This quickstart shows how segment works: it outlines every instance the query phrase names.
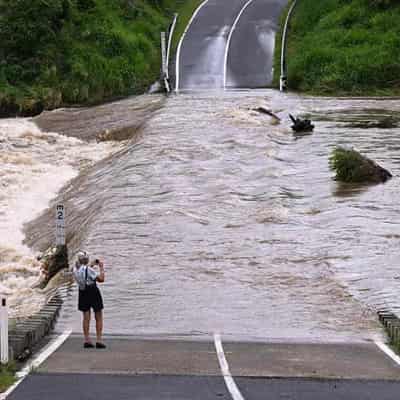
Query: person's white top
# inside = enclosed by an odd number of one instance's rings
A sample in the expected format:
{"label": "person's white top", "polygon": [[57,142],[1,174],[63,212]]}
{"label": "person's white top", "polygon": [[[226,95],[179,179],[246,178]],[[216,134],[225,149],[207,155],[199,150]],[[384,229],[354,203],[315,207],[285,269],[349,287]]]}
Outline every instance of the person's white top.
{"label": "person's white top", "polygon": [[[86,286],[94,285],[93,284],[97,281],[96,280],[99,275],[99,273],[91,267],[86,265],[80,265],[79,268],[75,268],[74,271],[75,280],[77,281],[80,290],[85,290]],[[86,268],[87,270],[87,276],[86,273]],[[85,276],[86,278],[86,283],[85,280]]]}

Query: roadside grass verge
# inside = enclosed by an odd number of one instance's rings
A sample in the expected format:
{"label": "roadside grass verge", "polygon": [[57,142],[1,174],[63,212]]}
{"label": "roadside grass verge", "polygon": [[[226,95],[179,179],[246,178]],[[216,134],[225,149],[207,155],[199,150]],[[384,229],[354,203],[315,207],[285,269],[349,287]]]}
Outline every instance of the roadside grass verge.
{"label": "roadside grass verge", "polygon": [[[322,2],[311,0],[303,0],[298,2],[290,24],[287,53],[288,75],[289,89],[320,95],[350,95],[359,96],[368,95],[385,96],[390,95],[395,96],[400,95],[400,8],[399,2],[394,0],[326,0]],[[278,84],[280,71],[280,43],[277,44],[275,59],[275,72],[274,83]],[[276,37],[280,41],[280,34]]]}
{"label": "roadside grass verge", "polygon": [[1,393],[7,390],[16,380],[15,374],[16,370],[16,368],[14,364],[10,363],[11,364],[4,365],[0,365],[0,393]]}

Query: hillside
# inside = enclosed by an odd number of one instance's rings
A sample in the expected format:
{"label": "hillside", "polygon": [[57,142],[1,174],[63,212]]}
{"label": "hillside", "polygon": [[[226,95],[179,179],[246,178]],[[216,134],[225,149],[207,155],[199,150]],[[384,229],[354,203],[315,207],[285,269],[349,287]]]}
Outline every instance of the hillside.
{"label": "hillside", "polygon": [[142,92],[158,77],[160,68],[160,32],[168,28],[174,12],[193,8],[198,1],[190,0],[14,0],[0,0],[0,116],[20,114],[25,115],[35,114],[44,108],[50,109],[64,105],[77,104],[90,104],[129,94]]}
{"label": "hillside", "polygon": [[[323,95],[400,95],[400,2],[396,0],[301,0],[296,7],[290,26],[290,33],[288,39],[288,67],[289,89]],[[280,70],[279,61],[280,46],[278,44],[275,59],[275,82],[278,83]]]}

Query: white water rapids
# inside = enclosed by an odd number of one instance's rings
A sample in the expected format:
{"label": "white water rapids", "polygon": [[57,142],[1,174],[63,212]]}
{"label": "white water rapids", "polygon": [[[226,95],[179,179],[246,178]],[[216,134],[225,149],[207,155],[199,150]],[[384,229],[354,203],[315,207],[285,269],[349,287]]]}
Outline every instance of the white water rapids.
{"label": "white water rapids", "polygon": [[61,188],[81,171],[115,150],[115,145],[111,143],[88,143],[80,140],[55,133],[41,131],[30,119],[0,119],[0,279],[0,294],[8,296],[12,317],[30,315],[39,309],[45,298],[45,293],[38,290],[33,290],[32,286],[38,281],[40,264],[36,261],[34,252],[24,245],[23,225],[33,219],[48,207],[50,200],[54,198]]}

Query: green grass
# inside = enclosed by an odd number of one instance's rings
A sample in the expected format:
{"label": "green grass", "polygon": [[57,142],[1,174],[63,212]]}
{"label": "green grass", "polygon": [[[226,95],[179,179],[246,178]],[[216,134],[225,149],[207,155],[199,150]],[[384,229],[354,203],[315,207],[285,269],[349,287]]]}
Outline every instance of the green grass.
{"label": "green grass", "polygon": [[174,12],[180,12],[179,25],[185,25],[190,17],[189,13],[196,1],[190,0],[54,0],[0,0],[0,116],[15,114],[32,115],[44,109],[52,109],[63,105],[78,104],[92,104],[120,96],[143,92],[160,75],[160,32],[168,28]]}
{"label": "green grass", "polygon": [[[323,95],[400,95],[400,3],[396,0],[326,0],[319,2],[312,0],[300,0],[297,5],[290,25],[287,54],[289,89]],[[278,40],[275,59],[275,84],[279,82],[280,66],[280,39],[278,34]]]}
{"label": "green grass", "polygon": [[12,364],[8,364],[10,365],[0,365],[0,393],[4,392],[7,388],[11,386],[16,380],[15,375],[16,370],[14,365]]}

